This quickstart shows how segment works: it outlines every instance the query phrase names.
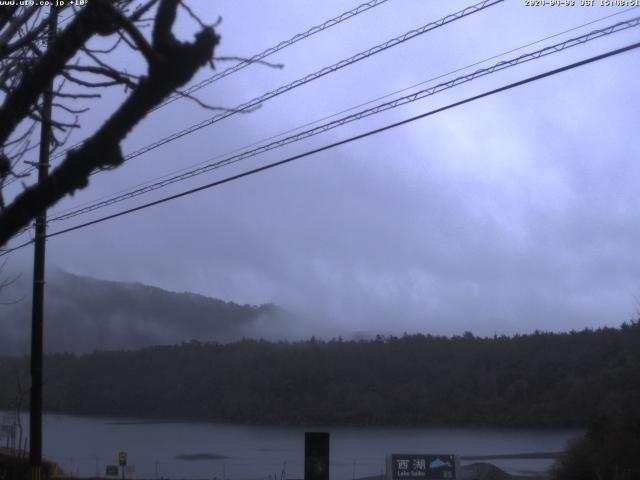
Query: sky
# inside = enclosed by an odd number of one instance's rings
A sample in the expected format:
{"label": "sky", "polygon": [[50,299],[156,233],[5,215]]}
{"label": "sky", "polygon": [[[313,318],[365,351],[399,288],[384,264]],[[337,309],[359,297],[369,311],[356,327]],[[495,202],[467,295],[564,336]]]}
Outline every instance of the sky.
{"label": "sky", "polygon": [[[145,283],[178,292],[189,291],[244,304],[275,303],[294,313],[311,335],[347,332],[462,334],[492,335],[616,326],[637,316],[640,306],[640,230],[637,180],[640,176],[638,133],[640,50],[633,51],[518,87],[300,160],[167,203],[50,239],[47,245],[47,267],[105,279]],[[615,5],[527,6],[525,0],[506,0],[269,100],[257,110],[233,116],[134,159],[115,170],[94,175],[87,189],[51,208],[49,216],[201,162],[420,83],[406,94],[639,15],[640,10]],[[275,54],[268,59],[284,68],[253,65],[197,92],[197,97],[211,105],[231,108],[320,69],[473,4],[461,1],[391,0]],[[50,231],[59,230],[372,130],[531,76],[638,41],[640,29],[636,27],[451,89],[407,105],[72,220],[51,224]],[[220,1],[190,0],[191,7],[209,24],[220,16],[218,57],[248,57],[357,6],[358,2],[327,0]],[[183,98],[149,115],[123,143],[127,153],[215,114]],[[70,145],[94,131],[124,97],[118,88],[92,103]],[[11,255],[9,266],[30,276],[32,249],[26,248]],[[134,72],[144,67],[135,53],[118,51],[114,60]],[[174,31],[188,40],[199,27],[182,12]],[[202,69],[192,83],[212,75],[211,69]],[[504,52],[556,35],[549,39],[497,57]],[[216,72],[234,63],[215,61]]]}

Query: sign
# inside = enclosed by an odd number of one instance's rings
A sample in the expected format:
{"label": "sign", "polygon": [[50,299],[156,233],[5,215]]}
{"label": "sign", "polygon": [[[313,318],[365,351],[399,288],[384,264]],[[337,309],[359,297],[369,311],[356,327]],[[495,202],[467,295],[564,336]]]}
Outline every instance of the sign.
{"label": "sign", "polygon": [[118,455],[119,461],[119,465],[122,466],[126,466],[127,464],[127,453],[125,452],[119,452],[119,457]]}
{"label": "sign", "polygon": [[119,472],[119,467],[115,465],[107,465],[106,468],[106,475],[109,476],[118,476]]}
{"label": "sign", "polygon": [[456,480],[457,462],[455,455],[447,454],[392,454],[387,457],[387,480]]}

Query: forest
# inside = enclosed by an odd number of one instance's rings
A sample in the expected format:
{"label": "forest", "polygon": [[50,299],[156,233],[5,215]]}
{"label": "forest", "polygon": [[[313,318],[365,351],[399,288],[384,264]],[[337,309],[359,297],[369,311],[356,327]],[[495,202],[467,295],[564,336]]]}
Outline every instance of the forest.
{"label": "forest", "polygon": [[[286,331],[291,325],[290,315],[276,305],[241,305],[190,293],[177,293],[138,283],[110,281],[75,275],[53,268],[47,275],[45,352],[89,353],[95,350],[136,349],[154,345],[171,344],[196,338],[225,343],[247,337],[258,337],[263,334],[260,327],[263,322],[274,331]],[[31,303],[15,299],[30,298],[32,285],[26,278],[18,276],[14,282],[0,290],[0,351],[12,356],[26,354],[30,349]]]}
{"label": "forest", "polygon": [[[239,423],[329,425],[483,425],[506,426],[586,426],[595,415],[627,412],[637,416],[640,406],[640,322],[630,322],[618,327],[560,333],[536,332],[531,334],[482,338],[469,333],[451,337],[426,335],[378,336],[373,340],[315,339],[298,342],[247,340],[226,344],[190,342],[172,346],[151,347],[130,351],[99,351],[89,354],[50,354],[45,357],[44,407],[49,412],[170,419],[192,419]],[[0,357],[0,408],[9,408],[20,398],[24,407],[28,402],[28,357]]]}

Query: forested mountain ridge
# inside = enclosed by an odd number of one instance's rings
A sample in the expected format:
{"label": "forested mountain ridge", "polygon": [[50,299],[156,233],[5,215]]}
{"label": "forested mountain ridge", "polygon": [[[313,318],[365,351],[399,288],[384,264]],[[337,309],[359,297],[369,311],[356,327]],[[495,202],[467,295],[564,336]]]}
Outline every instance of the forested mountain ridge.
{"label": "forested mountain ridge", "polygon": [[[132,349],[161,344],[171,344],[196,338],[209,341],[225,342],[253,336],[264,336],[266,331],[285,328],[291,321],[283,310],[273,305],[241,305],[191,293],[177,293],[138,283],[115,282],[70,274],[59,270],[52,270],[47,276],[47,286],[45,296],[45,350],[49,352],[87,353],[96,350]],[[31,306],[30,286],[26,279],[20,279],[2,290],[2,301],[11,303],[0,306],[0,353],[15,355],[27,353],[30,344]]]}
{"label": "forested mountain ridge", "polygon": [[[602,411],[640,410],[640,323],[613,328],[566,333],[537,333],[512,337],[477,338],[470,334],[453,338],[418,335],[379,337],[372,341],[314,340],[290,343],[247,340],[224,345],[192,342],[174,346],[146,348],[138,351],[102,352],[86,355],[56,354],[45,357],[45,409],[75,414],[120,415],[138,417],[177,418],[233,422],[291,424],[327,424],[563,426],[582,426],[595,414]],[[28,372],[27,358],[0,358],[0,384],[8,387],[0,390],[0,406],[7,407],[14,397],[15,371]]]}

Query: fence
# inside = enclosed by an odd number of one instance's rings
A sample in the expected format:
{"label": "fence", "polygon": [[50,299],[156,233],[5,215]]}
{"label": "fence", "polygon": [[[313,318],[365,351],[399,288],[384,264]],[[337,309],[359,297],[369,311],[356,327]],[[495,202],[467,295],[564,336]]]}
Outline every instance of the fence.
{"label": "fence", "polygon": [[[129,457],[129,466],[134,468],[124,472],[124,480],[181,480],[185,479],[194,480],[283,480],[302,479],[304,475],[304,461],[288,459],[282,461],[264,462],[224,458],[201,460],[161,460],[137,459]],[[117,480],[122,479],[122,470],[118,467],[118,475],[106,476],[107,466],[118,466],[118,458],[89,457],[52,458],[68,476],[75,478],[87,477]],[[351,480],[364,477],[378,476],[384,473],[384,459],[346,459],[334,458],[330,463],[330,478],[337,480]]]}

